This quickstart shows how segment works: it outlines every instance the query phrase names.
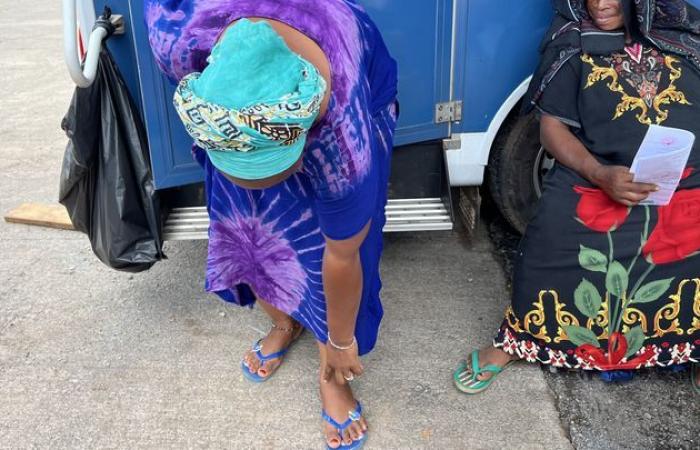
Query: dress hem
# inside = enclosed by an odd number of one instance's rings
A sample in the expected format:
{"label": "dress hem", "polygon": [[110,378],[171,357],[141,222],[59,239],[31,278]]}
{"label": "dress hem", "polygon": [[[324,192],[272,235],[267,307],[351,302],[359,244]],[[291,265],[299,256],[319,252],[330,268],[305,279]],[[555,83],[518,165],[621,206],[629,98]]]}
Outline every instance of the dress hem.
{"label": "dress hem", "polygon": [[604,368],[584,360],[571,351],[556,350],[529,339],[518,338],[518,333],[508,326],[503,326],[498,335],[493,341],[492,345],[510,355],[514,356],[531,363],[540,363],[558,368],[571,369],[578,369],[603,372],[618,370],[638,370],[644,368],[663,367],[692,363],[700,363],[700,346],[692,343],[680,343],[666,348],[656,345],[648,345],[644,347],[636,354],[631,356],[631,360],[648,352],[652,356],[643,363],[638,364],[635,368],[628,367],[627,357],[621,360],[618,367],[608,367]]}

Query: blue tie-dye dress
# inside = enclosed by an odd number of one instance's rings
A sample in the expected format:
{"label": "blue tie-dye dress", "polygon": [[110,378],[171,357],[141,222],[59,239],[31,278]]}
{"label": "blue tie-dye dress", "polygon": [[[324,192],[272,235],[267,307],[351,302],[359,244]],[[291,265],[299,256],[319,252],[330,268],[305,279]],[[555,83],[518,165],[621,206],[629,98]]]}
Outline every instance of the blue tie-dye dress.
{"label": "blue tie-dye dress", "polygon": [[194,148],[194,155],[206,172],[205,181],[210,219],[206,289],[240,305],[253,305],[256,295],[298,320],[322,342],[327,340],[326,305],[322,277],[324,235],[335,240],[347,239],[357,234],[371,220],[371,230],[361,249],[363,273],[363,291],[356,329],[361,354],[374,348],[383,312],[379,297],[381,285],[379,270],[389,170],[396,117],[397,70],[376,27],[360,6],[348,0],[145,0],[145,13],[151,46],[157,62],[165,74],[175,82],[189,73],[204,70],[207,57],[220,33],[232,22],[243,17],[264,17],[285,23],[299,30],[317,42],[329,59],[332,73],[332,89],[328,112],[310,133],[304,158],[303,170],[278,186],[263,190],[246,190],[233,185],[211,165],[204,151]]}

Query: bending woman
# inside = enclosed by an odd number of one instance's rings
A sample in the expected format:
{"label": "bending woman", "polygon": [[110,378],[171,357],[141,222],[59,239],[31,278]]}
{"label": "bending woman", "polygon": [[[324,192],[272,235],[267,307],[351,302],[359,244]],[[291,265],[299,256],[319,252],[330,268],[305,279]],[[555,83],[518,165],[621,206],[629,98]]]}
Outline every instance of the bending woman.
{"label": "bending woman", "polygon": [[270,317],[272,330],[242,357],[241,371],[252,382],[267,382],[281,366],[286,351],[304,329],[313,333],[318,342],[320,361],[320,394],[324,410],[325,432],[329,448],[359,448],[364,442],[367,424],[347,382],[363,374],[359,356],[374,348],[381,316],[379,267],[390,161],[396,117],[397,69],[372,21],[353,0],[329,0],[321,7],[311,0],[183,0],[179,1],[150,0],[144,3],[151,45],[159,66],[178,85],[174,105],[195,142],[194,155],[204,169],[210,224],[206,289],[227,301],[247,306],[257,303]]}
{"label": "bending woman", "polygon": [[[471,355],[453,375],[457,388],[471,395],[485,390],[509,362],[518,359],[572,369],[610,371],[693,363],[692,374],[699,381],[697,364],[700,360],[700,13],[681,0],[556,0],[557,17],[544,45],[541,64],[530,89],[530,100],[541,114],[541,141],[558,162],[546,178],[544,192],[535,215],[522,240],[515,268],[512,303],[493,345]],[[668,207],[640,205],[658,186],[634,182],[629,168],[651,124],[687,129],[698,137],[679,187]]]}

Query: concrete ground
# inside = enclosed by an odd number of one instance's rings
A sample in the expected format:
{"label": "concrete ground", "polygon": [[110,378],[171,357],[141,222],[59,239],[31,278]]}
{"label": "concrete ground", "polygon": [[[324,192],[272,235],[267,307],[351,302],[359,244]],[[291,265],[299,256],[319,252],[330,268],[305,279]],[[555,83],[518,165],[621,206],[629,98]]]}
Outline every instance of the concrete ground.
{"label": "concrete ground", "polygon": [[[322,448],[316,381],[315,346],[308,335],[296,346],[274,380],[262,386],[248,384],[239,373],[239,357],[268,327],[260,311],[238,309],[202,292],[205,246],[203,242],[171,243],[165,248],[170,259],[137,276],[105,269],[93,256],[86,238],[77,233],[1,223],[0,233],[0,448],[292,448],[307,449]],[[383,265],[386,316],[379,346],[365,361],[368,373],[353,384],[372,424],[368,449],[438,448],[443,449],[573,449],[568,432],[586,424],[572,424],[565,410],[578,403],[577,395],[589,395],[605,402],[599,391],[568,391],[564,400],[537,366],[519,365],[502,376],[495,388],[473,399],[460,394],[451,386],[451,371],[471,347],[489,342],[507,301],[506,279],[485,233],[469,243],[457,233],[389,235]],[[73,91],[62,62],[59,2],[0,1],[0,118],[0,213],[26,201],[55,202],[65,137],[58,126]],[[651,410],[655,420],[672,431],[682,413],[671,416]],[[624,448],[605,438],[592,448]],[[615,430],[591,429],[604,437]],[[629,422],[639,422],[635,411],[629,412]]]}

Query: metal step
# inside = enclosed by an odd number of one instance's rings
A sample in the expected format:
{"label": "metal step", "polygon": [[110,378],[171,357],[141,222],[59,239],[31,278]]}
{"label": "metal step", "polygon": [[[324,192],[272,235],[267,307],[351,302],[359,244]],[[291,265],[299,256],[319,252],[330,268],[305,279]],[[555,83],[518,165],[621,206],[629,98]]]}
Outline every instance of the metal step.
{"label": "metal step", "polygon": [[[449,211],[441,198],[426,198],[424,199],[405,199],[389,200],[386,210],[387,222],[383,232],[431,231],[446,230],[453,230],[453,222]],[[202,207],[186,207],[173,209],[164,226],[164,239],[168,241],[185,240],[199,240],[208,239],[209,218],[206,208]]]}

